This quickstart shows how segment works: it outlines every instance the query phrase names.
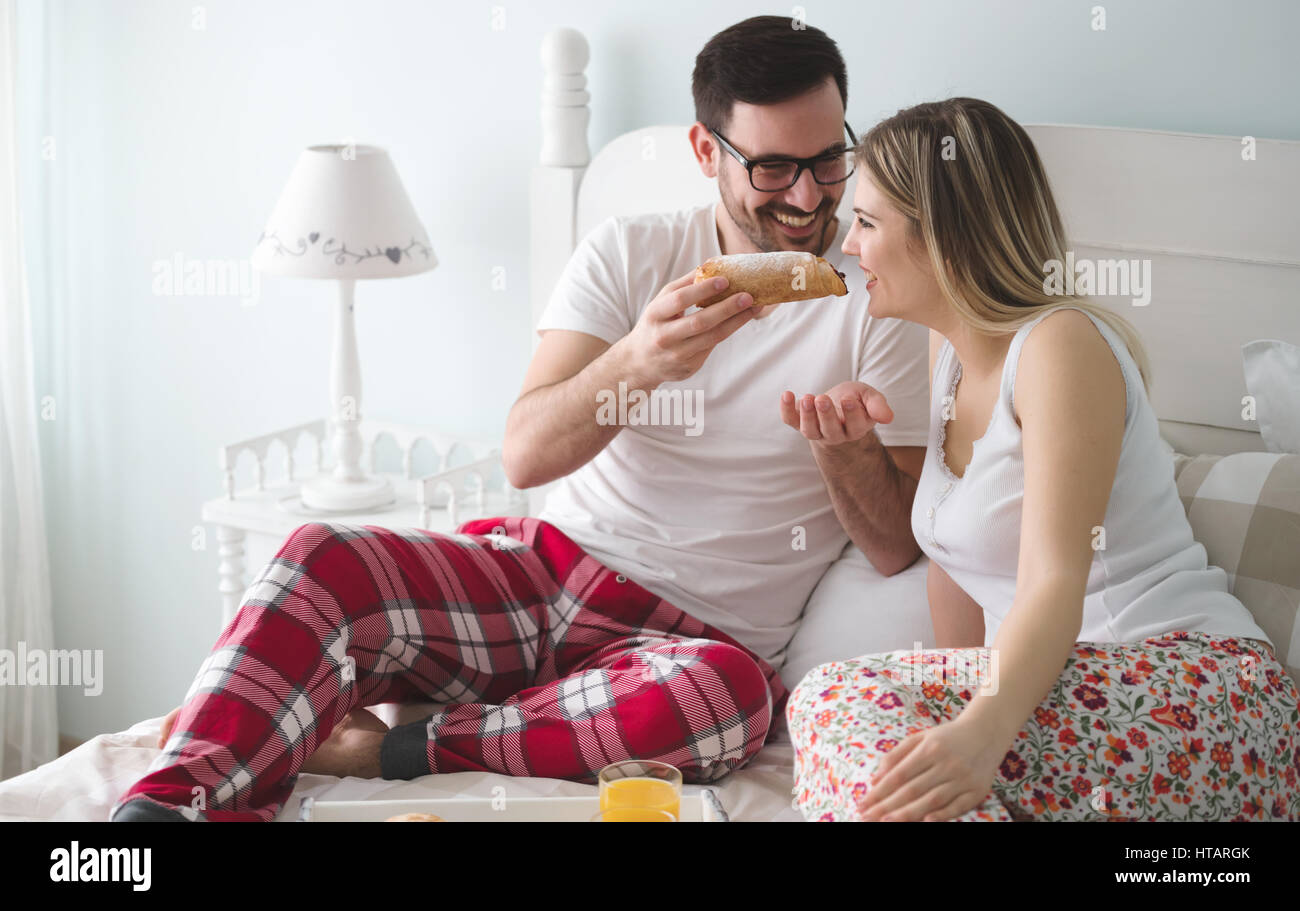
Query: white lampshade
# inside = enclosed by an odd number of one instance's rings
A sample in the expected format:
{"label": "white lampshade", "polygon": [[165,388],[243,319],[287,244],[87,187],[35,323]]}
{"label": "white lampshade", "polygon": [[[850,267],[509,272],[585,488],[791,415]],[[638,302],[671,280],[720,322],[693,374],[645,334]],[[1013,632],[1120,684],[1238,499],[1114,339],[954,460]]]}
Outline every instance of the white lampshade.
{"label": "white lampshade", "polygon": [[291,277],[325,279],[369,279],[407,276],[434,268],[438,264],[426,234],[386,150],[374,146],[326,145],[308,147],[300,156],[258,242],[251,264],[260,271]]}

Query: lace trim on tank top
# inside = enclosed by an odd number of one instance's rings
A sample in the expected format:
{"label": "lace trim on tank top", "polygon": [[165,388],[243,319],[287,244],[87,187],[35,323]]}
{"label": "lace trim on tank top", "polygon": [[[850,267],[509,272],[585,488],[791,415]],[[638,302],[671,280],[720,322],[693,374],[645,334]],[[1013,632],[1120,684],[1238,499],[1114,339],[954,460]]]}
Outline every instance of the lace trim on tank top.
{"label": "lace trim on tank top", "polygon": [[[958,360],[949,385],[945,401],[941,399],[941,418],[938,429],[937,458],[940,468],[946,478],[953,482],[963,480],[952,472],[947,463],[945,451],[946,428],[950,418],[943,417],[944,409],[955,403],[955,392],[961,377],[961,364]],[[955,358],[955,353],[950,347],[950,355]]]}

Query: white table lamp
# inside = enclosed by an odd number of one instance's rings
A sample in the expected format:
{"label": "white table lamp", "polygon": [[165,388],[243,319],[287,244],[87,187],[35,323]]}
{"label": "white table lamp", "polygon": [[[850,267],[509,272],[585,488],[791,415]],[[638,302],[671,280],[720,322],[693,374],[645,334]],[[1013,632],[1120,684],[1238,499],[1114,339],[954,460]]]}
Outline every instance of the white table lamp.
{"label": "white table lamp", "polygon": [[425,233],[386,150],[371,146],[327,145],[309,147],[302,153],[256,247],[251,264],[261,272],[292,277],[337,280],[341,291],[336,305],[330,388],[333,442],[337,463],[332,473],[302,482],[301,501],[309,509],[325,511],[356,511],[394,503],[394,492],[388,478],[367,476],[361,469],[362,440],[359,432],[361,383],[353,308],[355,280],[407,276],[432,269],[438,264]]}

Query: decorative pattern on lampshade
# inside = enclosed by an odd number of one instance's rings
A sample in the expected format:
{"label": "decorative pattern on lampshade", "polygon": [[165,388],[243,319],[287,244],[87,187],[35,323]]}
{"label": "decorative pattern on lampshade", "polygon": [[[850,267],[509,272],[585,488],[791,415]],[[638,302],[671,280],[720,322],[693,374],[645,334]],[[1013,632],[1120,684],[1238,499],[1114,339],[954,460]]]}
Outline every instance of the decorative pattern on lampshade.
{"label": "decorative pattern on lampshade", "polygon": [[324,145],[306,148],[301,154],[257,244],[251,263],[260,271],[291,277],[329,279],[366,279],[408,276],[434,268],[438,264],[426,234],[386,150],[374,146]]}

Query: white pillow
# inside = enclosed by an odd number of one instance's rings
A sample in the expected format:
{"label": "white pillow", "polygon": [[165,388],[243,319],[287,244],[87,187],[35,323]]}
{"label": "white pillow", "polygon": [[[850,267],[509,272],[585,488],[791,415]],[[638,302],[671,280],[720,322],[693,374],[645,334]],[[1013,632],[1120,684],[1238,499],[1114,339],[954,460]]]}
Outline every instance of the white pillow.
{"label": "white pillow", "polygon": [[1173,463],[1175,477],[1184,465],[1190,460],[1191,456],[1179,452],[1161,434],[1159,438],[1162,447],[1170,461]]}
{"label": "white pillow", "polygon": [[1247,390],[1255,400],[1256,413],[1262,438],[1268,450],[1274,452],[1300,453],[1300,347],[1278,340],[1254,340],[1242,346],[1243,366]]}
{"label": "white pillow", "polygon": [[779,672],[783,681],[791,690],[812,668],[828,662],[899,649],[911,649],[918,640],[923,648],[934,648],[935,644],[926,591],[926,582],[929,560],[923,555],[910,567],[892,576],[885,577],[875,569],[856,545],[850,542],[839,557],[827,570],[809,598],[801,622],[787,649],[787,657]]}

